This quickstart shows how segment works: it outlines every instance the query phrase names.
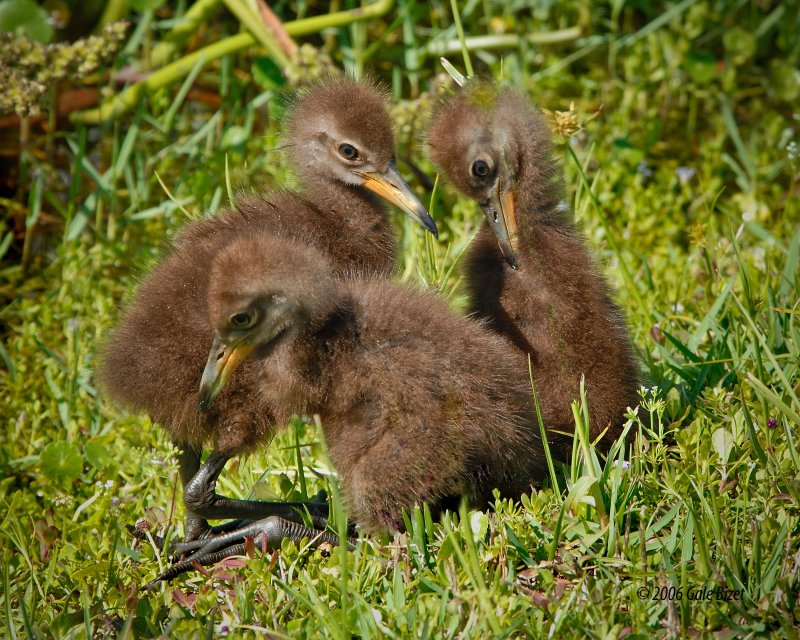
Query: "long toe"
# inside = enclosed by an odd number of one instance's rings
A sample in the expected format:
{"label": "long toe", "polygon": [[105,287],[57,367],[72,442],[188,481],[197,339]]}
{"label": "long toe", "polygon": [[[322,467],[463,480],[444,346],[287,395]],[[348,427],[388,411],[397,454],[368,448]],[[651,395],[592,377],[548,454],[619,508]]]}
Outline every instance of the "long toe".
{"label": "long toe", "polygon": [[[175,547],[175,551],[185,553],[193,551],[187,558],[177,563],[145,585],[144,590],[152,590],[159,582],[169,581],[182,574],[191,570],[197,565],[206,566],[214,564],[225,558],[245,554],[245,545],[248,538],[254,539],[257,547],[263,543],[267,550],[278,548],[284,539],[289,539],[298,544],[304,539],[308,539],[311,546],[315,548],[324,542],[338,547],[339,537],[331,532],[315,529],[275,516],[271,516],[262,520],[249,523],[240,529],[202,540],[188,543],[178,543]],[[348,540],[348,547],[352,549],[352,542]]]}

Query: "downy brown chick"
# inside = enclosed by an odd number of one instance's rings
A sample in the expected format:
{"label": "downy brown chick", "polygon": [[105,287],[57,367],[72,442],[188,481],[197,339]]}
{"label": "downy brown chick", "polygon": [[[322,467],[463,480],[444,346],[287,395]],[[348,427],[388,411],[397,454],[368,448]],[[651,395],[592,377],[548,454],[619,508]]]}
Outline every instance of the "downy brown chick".
{"label": "downy brown chick", "polygon": [[[457,95],[447,100],[433,117],[429,133],[430,156],[457,189],[480,204],[487,221],[465,257],[466,280],[473,314],[488,321],[491,327],[511,340],[525,357],[530,356],[545,425],[555,430],[570,432],[575,428],[570,403],[579,396],[581,376],[585,376],[590,413],[590,433],[594,439],[608,429],[600,447],[608,448],[621,433],[627,407],[637,406],[640,375],[623,319],[564,202],[560,168],[553,157],[553,138],[546,122],[521,94],[479,81],[470,81]],[[565,447],[558,454],[565,457]]]}
{"label": "downy brown chick", "polygon": [[[206,518],[259,517],[269,513],[288,514],[283,506],[223,498],[215,493],[215,481],[228,459],[270,439],[278,424],[269,407],[252,402],[256,395],[244,370],[235,376],[225,397],[205,414],[199,413],[195,394],[213,332],[208,317],[209,266],[215,256],[235,237],[267,230],[315,247],[327,254],[335,277],[357,273],[388,277],[394,262],[394,241],[383,199],[398,206],[435,234],[436,226],[395,168],[391,127],[384,96],[372,85],[344,78],[325,80],[300,94],[288,119],[289,153],[302,187],[299,193],[284,191],[237,197],[235,208],[182,228],[168,255],[144,280],[102,352],[98,375],[102,387],[113,400],[131,411],[144,412],[163,426],[181,451],[180,468],[187,514],[186,540],[194,539],[207,532]],[[210,442],[215,451],[201,468],[200,463],[202,448]]]}
{"label": "downy brown chick", "polygon": [[212,264],[208,308],[216,336],[201,382],[200,404],[209,409],[227,395],[226,383],[236,369],[245,366],[261,401],[272,407],[280,423],[293,414],[319,414],[333,465],[336,469],[350,517],[368,532],[403,529],[402,510],[427,501],[435,510],[454,505],[464,495],[474,507],[486,504],[496,487],[504,496],[517,497],[543,476],[545,460],[532,407],[530,386],[519,373],[519,361],[512,346],[478,322],[453,314],[437,296],[404,288],[383,280],[336,280],[329,260],[311,248],[264,234],[240,239],[219,253]]}

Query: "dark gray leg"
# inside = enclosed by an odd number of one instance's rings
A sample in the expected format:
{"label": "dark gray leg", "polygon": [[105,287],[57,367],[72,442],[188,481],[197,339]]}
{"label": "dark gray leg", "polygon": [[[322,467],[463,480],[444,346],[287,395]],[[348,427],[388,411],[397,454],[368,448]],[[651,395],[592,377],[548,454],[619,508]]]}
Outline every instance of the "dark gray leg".
{"label": "dark gray leg", "polygon": [[[192,448],[187,445],[181,445],[181,452],[179,458],[179,471],[184,493],[184,501],[185,503],[186,488],[197,474],[200,468],[201,452]],[[188,542],[200,538],[210,530],[207,520],[195,514],[187,508],[184,542]]]}
{"label": "dark gray leg", "polygon": [[254,520],[275,516],[297,523],[302,523],[301,510],[307,508],[314,526],[323,529],[327,526],[328,506],[323,503],[281,502],[265,502],[233,499],[218,495],[215,490],[216,480],[230,457],[215,450],[184,487],[184,502],[187,512],[198,518],[207,519],[236,518]]}
{"label": "dark gray leg", "polygon": [[[239,541],[247,536],[253,536],[252,527],[258,525],[251,520],[237,519],[209,528],[207,535],[191,541],[177,542],[170,542],[169,551],[174,557],[188,560],[194,557]],[[320,490],[316,495],[311,498],[309,503],[302,503],[304,507],[310,505],[324,505],[328,495],[324,490]],[[355,535],[355,527],[351,526],[348,530],[349,535]],[[146,539],[146,536],[139,535],[140,539]]]}
{"label": "dark gray leg", "polygon": [[[221,534],[226,534],[251,524],[251,521],[238,519],[230,521],[223,524],[205,529],[202,536],[193,540],[178,543],[174,542],[169,542],[169,552],[179,555],[198,548],[211,539]],[[148,537],[146,533],[128,524],[127,529],[132,536],[138,540],[147,541]],[[151,536],[157,548],[164,550],[167,546],[166,539],[151,532]]]}
{"label": "dark gray leg", "polygon": [[261,534],[265,534],[268,545],[272,543],[278,545],[283,538],[289,538],[297,542],[306,537],[314,541],[319,535],[319,540],[314,544],[315,548],[319,542],[328,542],[334,545],[338,544],[338,538],[335,534],[306,527],[300,524],[288,521],[277,516],[271,516],[264,519],[244,524],[237,530],[215,536],[211,538],[185,543],[178,543],[175,547],[177,553],[195,552],[188,559],[197,560],[219,550],[241,542],[248,537],[254,538],[257,544],[261,538]]}
{"label": "dark gray leg", "polygon": [[[238,531],[217,536],[213,539],[182,544],[182,547],[192,546],[198,550],[190,559],[180,562],[161,574],[145,585],[144,590],[153,590],[159,581],[168,581],[194,568],[196,563],[205,566],[214,564],[225,558],[236,555],[244,555],[246,542],[237,542],[245,538],[252,537],[257,547],[263,539],[269,551],[280,546],[282,540],[287,537],[299,544],[302,539],[308,538],[314,548],[325,542],[335,546],[339,545],[339,538],[335,534],[306,527],[295,522],[291,522],[277,516],[270,517],[250,523]],[[223,547],[235,542],[232,546]]]}

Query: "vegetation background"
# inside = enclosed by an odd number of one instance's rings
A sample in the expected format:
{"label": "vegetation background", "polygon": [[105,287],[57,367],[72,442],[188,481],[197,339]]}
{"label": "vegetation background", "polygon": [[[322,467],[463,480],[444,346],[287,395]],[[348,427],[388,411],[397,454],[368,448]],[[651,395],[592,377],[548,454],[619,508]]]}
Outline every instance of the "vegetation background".
{"label": "vegetation background", "polygon": [[[0,123],[1,394],[0,411],[0,625],[8,638],[137,636],[408,637],[798,637],[800,633],[800,437],[798,290],[799,223],[800,9],[795,1],[764,0],[431,2],[275,1],[272,16],[246,0],[115,0],[105,2],[2,0],[0,50],[0,83],[4,87]],[[642,396],[646,418],[630,425],[642,435],[631,452],[618,447],[608,462],[580,441],[573,460],[518,504],[499,500],[491,511],[453,514],[436,524],[423,511],[410,514],[407,535],[360,542],[353,553],[321,554],[296,545],[190,574],[147,594],[138,589],[168,563],[153,545],[134,543],[124,527],[145,516],[154,533],[173,535],[182,512],[173,447],[146,418],[118,412],[97,394],[92,377],[95,349],[117,319],[124,301],[182,223],[218,210],[236,189],[254,190],[290,183],[280,149],[281,113],[291,88],[330,68],[377,76],[392,91],[401,168],[431,209],[442,233],[438,244],[397,214],[403,249],[397,278],[438,288],[458,307],[461,301],[456,261],[482,219],[476,207],[436,180],[425,150],[425,115],[448,85],[438,58],[444,54],[463,71],[466,51],[477,73],[504,79],[552,113],[574,212],[616,291],[650,380]],[[300,499],[329,484],[330,475],[314,424],[298,418],[268,449],[230,465],[221,482],[225,494]],[[735,599],[692,600],[691,593],[720,586],[741,591]]]}

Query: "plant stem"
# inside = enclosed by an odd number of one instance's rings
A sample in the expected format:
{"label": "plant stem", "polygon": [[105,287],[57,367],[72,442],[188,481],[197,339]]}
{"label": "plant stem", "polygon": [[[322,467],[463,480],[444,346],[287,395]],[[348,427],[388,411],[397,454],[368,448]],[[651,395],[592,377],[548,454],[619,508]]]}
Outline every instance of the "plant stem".
{"label": "plant stem", "polygon": [[243,27],[250,31],[257,40],[267,51],[279,67],[284,68],[289,64],[289,59],[273,35],[266,27],[258,14],[254,13],[243,0],[223,0],[228,9],[238,18]]}
{"label": "plant stem", "polygon": [[394,0],[379,0],[364,7],[289,22],[285,24],[287,32],[290,36],[296,36],[319,32],[324,29],[347,25],[351,23],[385,15],[394,6]]}
{"label": "plant stem", "polygon": [[219,6],[220,0],[197,0],[186,12],[179,23],[152,49],[151,62],[155,67],[160,67],[167,63],[177,47],[185,42],[210,16]]}
{"label": "plant stem", "polygon": [[[248,48],[256,44],[256,39],[251,33],[247,32],[232,36],[196,51],[156,71],[145,79],[129,87],[115,96],[105,101],[96,109],[71,113],[70,121],[88,124],[95,124],[116,117],[130,110],[137,104],[143,93],[161,88],[179,80],[190,72],[200,58],[204,56],[205,64],[222,57]],[[317,32],[323,29],[340,26],[383,15],[393,7],[394,0],[379,0],[365,7],[285,23],[287,33],[291,36],[299,36]]]}
{"label": "plant stem", "polygon": [[250,33],[244,33],[224,39],[188,55],[173,63],[166,65],[146,78],[107,100],[97,109],[71,113],[70,119],[74,122],[94,124],[114,118],[132,109],[136,105],[143,94],[148,91],[152,91],[177,81],[190,72],[201,58],[205,57],[206,64],[210,61],[241,50],[253,45],[256,41]]}
{"label": "plant stem", "polygon": [[449,55],[461,51],[463,46],[469,51],[478,50],[514,48],[524,41],[533,44],[556,44],[577,39],[581,34],[580,26],[573,27],[556,31],[528,34],[522,37],[516,34],[473,36],[466,37],[462,40],[431,40],[425,48],[428,53],[434,55]]}
{"label": "plant stem", "polygon": [[102,28],[111,23],[124,19],[128,14],[130,9],[128,0],[109,0],[106,5],[96,26],[93,33],[99,32]]}
{"label": "plant stem", "polygon": [[451,0],[451,6],[455,23],[459,38],[460,44],[460,48],[462,52],[466,71],[468,77],[472,77],[474,75],[474,71],[467,47],[464,32],[459,13],[456,0]]}

